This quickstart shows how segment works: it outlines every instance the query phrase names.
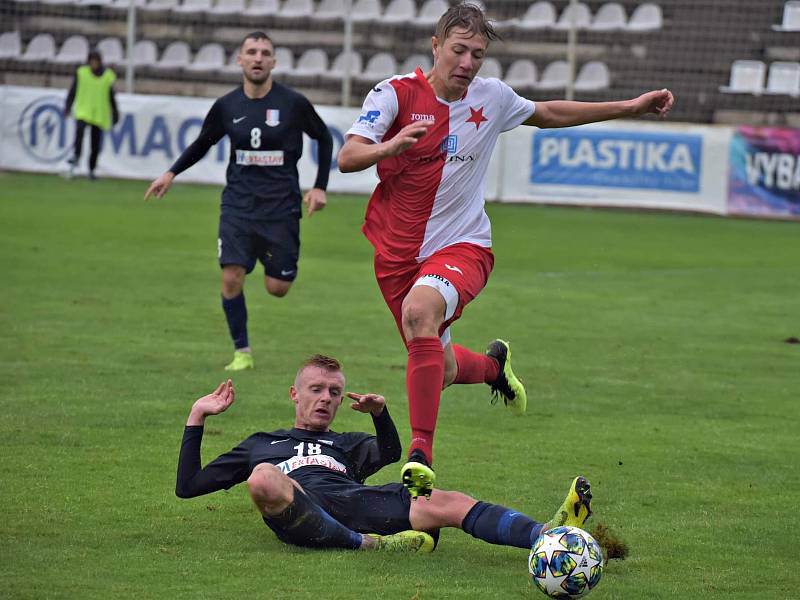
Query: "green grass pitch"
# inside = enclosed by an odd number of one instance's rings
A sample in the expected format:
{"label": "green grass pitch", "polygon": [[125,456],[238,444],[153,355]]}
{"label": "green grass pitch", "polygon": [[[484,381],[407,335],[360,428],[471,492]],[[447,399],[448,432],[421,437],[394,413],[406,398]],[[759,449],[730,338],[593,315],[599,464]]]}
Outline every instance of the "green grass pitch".
{"label": "green grass pitch", "polygon": [[[557,508],[574,474],[584,473],[593,483],[595,514],[629,542],[630,558],[609,563],[593,599],[787,599],[800,597],[798,567],[800,532],[800,346],[783,341],[800,333],[800,224],[677,215],[490,204],[497,264],[487,287],[452,330],[455,341],[480,350],[495,336],[512,341],[516,369],[529,388],[529,414],[518,419],[490,403],[486,386],[461,386],[444,392],[435,446],[439,484],[546,519]],[[219,188],[177,183],[165,200],[142,203],[145,182],[65,180],[52,176],[0,174],[0,247],[3,273],[0,420],[0,598],[350,599],[543,598],[528,582],[525,551],[484,544],[456,530],[444,531],[439,549],[428,557],[303,550],[284,546],[261,524],[243,486],[186,502],[174,496],[175,469],[182,428],[191,403],[221,382],[231,350],[220,305],[216,239]],[[293,413],[287,392],[298,361],[317,351],[342,359],[351,391],[378,391],[387,397],[404,443],[409,438],[404,392],[405,352],[372,277],[370,247],[359,231],[366,198],[333,195],[325,211],[303,221],[300,277],[286,299],[267,297],[259,277],[249,277],[246,289],[257,369],[234,377],[238,400],[228,413],[208,420],[203,456],[206,462],[254,431],[290,426]],[[336,429],[370,429],[369,418],[342,408]],[[396,481],[400,465],[379,472],[372,482]]]}

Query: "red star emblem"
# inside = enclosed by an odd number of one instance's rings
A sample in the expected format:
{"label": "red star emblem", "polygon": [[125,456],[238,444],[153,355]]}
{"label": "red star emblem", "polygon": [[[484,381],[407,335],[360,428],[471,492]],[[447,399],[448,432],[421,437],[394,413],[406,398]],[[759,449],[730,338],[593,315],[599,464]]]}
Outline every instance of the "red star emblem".
{"label": "red star emblem", "polygon": [[471,113],[470,117],[465,122],[470,122],[476,124],[476,130],[479,129],[481,123],[489,120],[483,114],[484,107],[482,106],[476,110],[471,107],[469,107]]}

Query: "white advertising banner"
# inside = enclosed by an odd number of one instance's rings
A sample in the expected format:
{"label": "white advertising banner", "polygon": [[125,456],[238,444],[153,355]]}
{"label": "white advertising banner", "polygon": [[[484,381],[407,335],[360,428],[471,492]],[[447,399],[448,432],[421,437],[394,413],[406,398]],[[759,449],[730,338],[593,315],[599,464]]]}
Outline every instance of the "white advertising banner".
{"label": "white advertising banner", "polygon": [[[549,130],[520,127],[501,136],[486,175],[486,198],[490,200],[586,205],[632,207],[726,213],[729,150],[732,128],[625,121]],[[104,135],[104,144],[98,167],[98,175],[149,180],[164,172],[196,137],[213,99],[117,94],[121,118],[115,127]],[[49,88],[0,86],[1,117],[0,168],[44,172],[65,172],[73,141],[74,121],[62,115],[66,92]],[[180,180],[224,185],[229,153],[229,143],[225,137],[199,163],[180,175]],[[338,192],[371,194],[377,181],[374,167],[360,173],[341,174],[333,160],[328,190]],[[321,106],[316,108],[333,135],[335,154],[342,146],[345,133],[360,114],[360,109]],[[317,173],[316,142],[305,136],[304,153],[298,165],[302,189],[312,186]]]}
{"label": "white advertising banner", "polygon": [[503,152],[506,158],[500,193],[501,200],[603,206],[620,206],[709,212],[719,214],[726,213],[728,152],[731,136],[731,128],[646,122],[615,121],[578,127],[542,130],[521,127],[505,135]]}
{"label": "white advertising banner", "polygon": [[[97,173],[102,176],[151,180],[164,172],[199,133],[203,120],[214,100],[181,97],[116,94],[121,118],[112,130],[105,133]],[[62,172],[66,170],[74,137],[74,119],[64,117],[63,109],[66,92],[49,88],[0,86],[2,137],[0,143],[0,167],[15,170],[46,172]],[[229,154],[228,140],[224,137],[201,161],[180,175],[179,181],[224,184]],[[339,173],[334,160],[328,190],[370,194],[378,181],[374,168],[360,173],[346,174]],[[334,140],[334,153],[342,146],[344,133],[359,115],[359,110],[320,106],[316,109],[329,127]],[[305,189],[313,185],[317,173],[316,142],[304,135],[305,145],[303,155],[298,165],[301,186]],[[83,165],[88,155],[88,139],[84,144]]]}

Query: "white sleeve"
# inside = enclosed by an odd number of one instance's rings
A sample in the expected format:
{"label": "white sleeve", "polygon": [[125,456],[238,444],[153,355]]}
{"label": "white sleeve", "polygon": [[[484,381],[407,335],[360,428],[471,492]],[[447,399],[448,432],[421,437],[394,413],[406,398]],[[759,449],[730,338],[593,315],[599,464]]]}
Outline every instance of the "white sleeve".
{"label": "white sleeve", "polygon": [[345,134],[345,139],[352,135],[358,135],[379,143],[396,118],[398,111],[398,100],[394,87],[385,80],[374,87],[368,94],[363,104],[361,113],[355,122]]}
{"label": "white sleeve", "polygon": [[505,118],[500,131],[507,131],[520,125],[535,113],[536,107],[535,103],[531,100],[521,97],[509,86],[502,81],[496,80],[500,86],[500,96],[503,109],[502,113]]}

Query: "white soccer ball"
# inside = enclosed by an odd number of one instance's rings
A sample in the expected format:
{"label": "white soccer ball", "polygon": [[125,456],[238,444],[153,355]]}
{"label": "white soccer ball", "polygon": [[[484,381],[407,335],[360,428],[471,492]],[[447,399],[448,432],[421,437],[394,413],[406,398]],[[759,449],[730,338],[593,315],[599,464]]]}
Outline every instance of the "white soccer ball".
{"label": "white soccer ball", "polygon": [[561,526],[545,532],[537,538],[532,547],[528,561],[529,571],[534,585],[548,596],[559,598],[578,598],[587,594],[598,585],[601,578],[604,564],[601,548],[594,538],[588,532],[576,527]]}

